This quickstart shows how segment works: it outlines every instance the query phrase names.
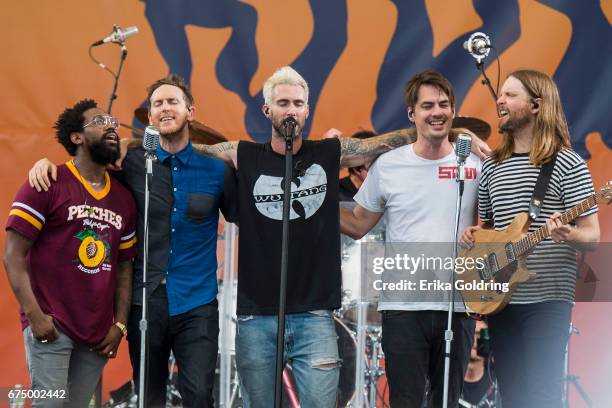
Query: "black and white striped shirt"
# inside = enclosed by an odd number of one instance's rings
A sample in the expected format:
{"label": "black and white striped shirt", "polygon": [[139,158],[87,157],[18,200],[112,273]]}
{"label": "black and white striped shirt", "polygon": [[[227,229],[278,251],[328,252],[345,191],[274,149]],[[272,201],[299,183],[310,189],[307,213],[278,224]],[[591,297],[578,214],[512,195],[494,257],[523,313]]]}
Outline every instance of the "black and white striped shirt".
{"label": "black and white striped shirt", "polygon": [[[529,205],[540,169],[529,163],[529,154],[513,154],[510,158],[498,163],[490,158],[484,162],[479,187],[479,214],[482,221],[492,221],[495,230],[502,230],[508,227],[518,213],[528,212]],[[536,278],[529,282],[518,284],[510,303],[519,304],[553,301],[574,302],[576,278],[576,251],[567,244],[555,244],[550,237],[536,245],[535,250],[527,257],[527,268],[536,274]],[[563,213],[582,201],[594,192],[591,177],[585,162],[578,154],[570,150],[565,150],[558,153],[556,162],[543,203],[540,215],[530,224],[529,233],[544,225],[546,220],[556,211]],[[585,216],[598,212],[595,205],[581,216]]]}

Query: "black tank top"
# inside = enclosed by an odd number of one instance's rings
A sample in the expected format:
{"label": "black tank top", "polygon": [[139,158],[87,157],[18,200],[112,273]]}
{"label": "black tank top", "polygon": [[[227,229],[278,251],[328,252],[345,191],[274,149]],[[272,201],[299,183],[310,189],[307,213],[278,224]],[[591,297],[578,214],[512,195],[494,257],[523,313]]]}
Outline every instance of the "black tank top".
{"label": "black tank top", "polygon": [[[340,307],[341,291],[340,246],[338,193],[338,180],[340,156],[340,142],[336,139],[315,141],[304,140],[302,146],[293,159],[292,192],[289,229],[290,241],[289,245],[287,291],[287,314],[322,309],[334,309]],[[272,150],[270,143],[261,144],[241,141],[238,147],[238,196],[239,240],[238,295],[237,314],[269,315],[278,313],[278,299],[280,279],[285,158]]]}

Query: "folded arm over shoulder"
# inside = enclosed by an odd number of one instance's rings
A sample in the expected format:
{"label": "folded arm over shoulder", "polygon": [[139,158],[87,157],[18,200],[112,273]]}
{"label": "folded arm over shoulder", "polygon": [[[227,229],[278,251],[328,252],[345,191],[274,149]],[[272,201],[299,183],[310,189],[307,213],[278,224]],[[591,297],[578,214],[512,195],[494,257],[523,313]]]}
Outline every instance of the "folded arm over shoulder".
{"label": "folded arm over shoulder", "polygon": [[[341,148],[341,155],[340,164],[344,167],[354,167],[365,164],[372,161],[381,154],[401,146],[413,143],[417,140],[416,128],[407,128],[394,131],[366,139],[360,139],[348,137],[339,137]],[[466,133],[472,135],[472,152],[482,159],[488,157],[491,153],[489,146],[468,129],[459,128],[457,129],[452,129],[449,135],[449,140],[454,141],[459,133]]]}
{"label": "folded arm over shoulder", "polygon": [[237,160],[237,152],[239,141],[228,141],[212,145],[194,144],[193,147],[211,156],[219,159],[225,161],[229,165],[235,169],[239,168],[238,167]]}

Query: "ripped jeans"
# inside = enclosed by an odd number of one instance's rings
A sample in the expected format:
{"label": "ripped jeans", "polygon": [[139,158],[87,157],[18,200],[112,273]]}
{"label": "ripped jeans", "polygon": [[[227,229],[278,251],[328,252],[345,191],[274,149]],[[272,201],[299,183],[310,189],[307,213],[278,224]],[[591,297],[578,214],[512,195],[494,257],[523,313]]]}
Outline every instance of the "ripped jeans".
{"label": "ripped jeans", "polygon": [[[292,364],[293,374],[301,408],[335,408],[339,381],[340,365],[336,332],[331,310],[319,310],[310,312],[287,314],[285,325],[285,360],[289,359]],[[275,369],[277,333],[277,316],[239,315],[236,339],[236,361],[245,408],[269,408],[274,406]]]}

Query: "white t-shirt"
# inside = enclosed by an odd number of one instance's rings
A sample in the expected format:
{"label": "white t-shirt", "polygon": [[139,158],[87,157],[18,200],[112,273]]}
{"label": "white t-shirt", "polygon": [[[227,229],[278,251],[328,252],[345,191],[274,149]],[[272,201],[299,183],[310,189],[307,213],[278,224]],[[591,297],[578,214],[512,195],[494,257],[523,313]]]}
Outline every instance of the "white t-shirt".
{"label": "white t-shirt", "polygon": [[[450,282],[450,269],[436,268],[451,259],[458,185],[456,181],[456,156],[454,152],[441,159],[429,160],[416,155],[411,144],[393,150],[380,156],[370,169],[366,179],[355,197],[355,201],[364,208],[372,212],[383,212],[386,226],[386,257],[393,257],[409,248],[411,258],[421,258],[440,257],[438,261],[427,262],[428,267],[405,276],[406,280],[414,281],[417,286],[414,290],[393,291],[392,297],[384,296],[386,291],[381,292],[379,310],[448,310],[449,290],[432,288],[422,289],[420,280]],[[471,154],[465,163],[465,188],[462,201],[459,233],[469,226],[476,225],[478,181],[482,169],[479,157]],[[464,310],[462,301],[456,303],[456,310]],[[385,281],[385,272],[381,277]],[[423,266],[426,259],[421,259]]]}

